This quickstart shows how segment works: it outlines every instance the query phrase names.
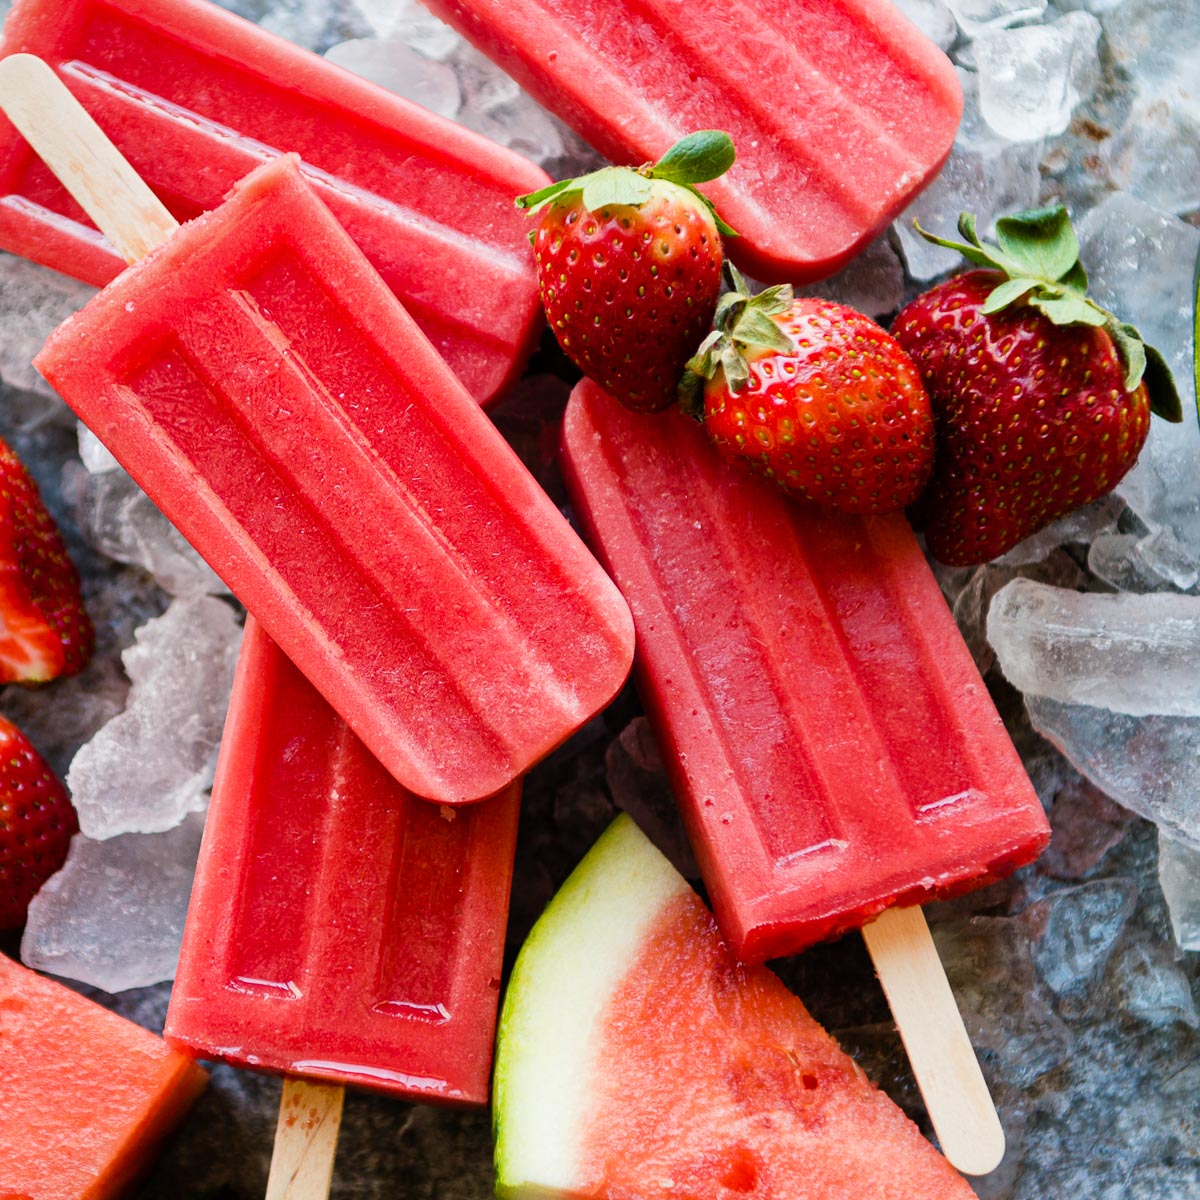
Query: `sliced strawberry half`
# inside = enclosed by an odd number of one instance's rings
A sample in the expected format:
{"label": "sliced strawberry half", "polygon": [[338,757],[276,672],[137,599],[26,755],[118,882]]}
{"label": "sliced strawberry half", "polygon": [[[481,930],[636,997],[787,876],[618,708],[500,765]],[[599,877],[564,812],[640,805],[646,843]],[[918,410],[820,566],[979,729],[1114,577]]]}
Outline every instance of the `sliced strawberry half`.
{"label": "sliced strawberry half", "polygon": [[0,682],[41,682],[78,672],[88,660],[94,643],[93,627],[83,605],[78,574],[68,556],[61,535],[43,503],[36,485],[12,449],[0,440]]}

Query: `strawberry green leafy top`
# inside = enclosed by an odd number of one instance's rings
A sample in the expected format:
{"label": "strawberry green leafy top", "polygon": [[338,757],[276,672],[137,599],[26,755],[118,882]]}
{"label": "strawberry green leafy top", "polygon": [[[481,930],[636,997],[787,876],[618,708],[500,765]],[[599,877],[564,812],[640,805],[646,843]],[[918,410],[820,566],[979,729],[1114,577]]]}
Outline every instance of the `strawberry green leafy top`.
{"label": "strawberry green leafy top", "polygon": [[639,167],[607,166],[584,176],[559,181],[537,191],[517,198],[517,206],[535,213],[551,201],[568,202],[581,195],[583,207],[594,212],[608,205],[639,205],[650,199],[653,181],[659,180],[675,184],[694,194],[711,212],[720,233],[727,237],[736,237],[737,233],[720,218],[710,200],[696,189],[695,184],[712,180],[725,173],[735,160],[734,144],[727,133],[712,130],[694,132],[677,142],[657,162]]}
{"label": "strawberry green leafy top", "polygon": [[1104,328],[1115,345],[1125,369],[1124,382],[1127,391],[1133,392],[1144,380],[1154,414],[1173,423],[1182,421],[1182,405],[1169,367],[1160,352],[1146,343],[1137,330],[1087,297],[1088,277],[1079,259],[1079,243],[1065,206],[1055,204],[1003,217],[996,222],[996,246],[980,240],[973,214],[960,213],[958,228],[964,242],[941,238],[916,225],[918,232],[930,242],[958,252],[975,265],[999,270],[1005,277],[991,293],[981,311],[987,315],[1021,302],[1043,313],[1053,324],[1061,326],[1081,324]]}

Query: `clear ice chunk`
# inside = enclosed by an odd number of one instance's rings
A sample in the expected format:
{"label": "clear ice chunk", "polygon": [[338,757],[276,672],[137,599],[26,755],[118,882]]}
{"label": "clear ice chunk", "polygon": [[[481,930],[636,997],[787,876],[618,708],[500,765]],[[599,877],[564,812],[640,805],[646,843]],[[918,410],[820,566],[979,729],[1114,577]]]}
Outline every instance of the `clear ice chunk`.
{"label": "clear ice chunk", "polygon": [[218,599],[175,600],[163,615],[137,630],[134,645],[121,654],[131,685],[125,709],[102,728],[73,758],[66,781],[83,830],[90,838],[105,839],[132,832],[160,832],[176,826],[189,813],[203,810],[211,783],[241,635],[233,609]]}
{"label": "clear ice chunk", "polygon": [[48,881],[31,903],[21,946],[21,959],[31,967],[116,992],[174,978],[203,825],[203,816],[195,813],[174,829],[157,834],[131,834],[98,842],[80,834],[74,838],[64,867]]}
{"label": "clear ice chunk", "polygon": [[1159,879],[1168,907],[1176,941],[1182,950],[1200,950],[1200,845],[1179,839],[1160,829],[1159,834]]}
{"label": "clear ice chunk", "polygon": [[1139,329],[1146,341],[1164,354],[1180,392],[1185,418],[1179,425],[1152,419],[1149,437],[1136,466],[1115,489],[1146,526],[1149,534],[1127,548],[1133,560],[1128,572],[1133,578],[1147,571],[1184,591],[1200,583],[1200,463],[1200,428],[1194,418],[1195,392],[1192,369],[1192,272],[1200,246],[1200,230],[1122,193],[1113,193],[1078,222],[1082,259],[1089,272],[1090,292],[1099,303]]}
{"label": "clear ice chunk", "polygon": [[948,7],[966,37],[974,39],[987,32],[1037,20],[1046,12],[1047,0],[947,0]]}
{"label": "clear ice chunk", "polygon": [[1024,698],[1033,727],[1054,744],[1080,773],[1121,805],[1150,820],[1177,837],[1188,839],[1200,847],[1200,718],[1150,716],[1138,718],[1104,709],[1071,704],[1031,695]]}
{"label": "clear ice chunk", "polygon": [[923,34],[945,51],[950,49],[957,37],[957,27],[954,15],[948,7],[939,0],[899,0],[897,7],[920,29]]}
{"label": "clear ice chunk", "polygon": [[1069,703],[1099,707],[1134,716],[1155,714],[1200,718],[1200,597],[1169,593],[1135,594],[1080,593],[1020,578],[1007,584],[991,601],[986,631],[1006,677],[1021,691]]}
{"label": "clear ice chunk", "polygon": [[1067,130],[1074,109],[1094,92],[1101,76],[1097,49],[1102,30],[1099,21],[1089,13],[1072,11],[1050,25],[1033,25],[984,33],[971,44],[979,78],[981,112],[989,125],[1000,135],[1017,142],[1057,136]]}
{"label": "clear ice chunk", "polygon": [[332,46],[324,55],[328,60],[448,119],[455,119],[463,100],[455,72],[447,63],[426,57],[398,38],[365,38],[349,40]]}
{"label": "clear ice chunk", "polygon": [[228,588],[181,534],[116,462],[112,468],[93,474],[70,461],[63,466],[63,492],[70,502],[78,525],[86,541],[99,552],[117,561],[145,568],[165,591],[175,596],[228,594]]}
{"label": "clear ice chunk", "polygon": [[1181,1024],[1192,1029],[1200,1028],[1200,1015],[1187,977],[1180,968],[1169,945],[1141,937],[1119,950],[1115,960],[1113,987],[1115,998],[1122,1011],[1143,1023],[1158,1028]]}
{"label": "clear ice chunk", "polygon": [[68,317],[84,305],[97,289],[9,254],[0,252],[0,328],[4,329],[0,343],[0,378],[14,388],[34,392],[55,403],[46,407],[52,412],[70,413],[66,407],[32,365],[32,358],[39,352],[50,333]]}
{"label": "clear ice chunk", "polygon": [[462,46],[462,40],[456,32],[429,12],[416,0],[354,0],[356,7],[376,38],[399,40],[428,59],[444,61]]}

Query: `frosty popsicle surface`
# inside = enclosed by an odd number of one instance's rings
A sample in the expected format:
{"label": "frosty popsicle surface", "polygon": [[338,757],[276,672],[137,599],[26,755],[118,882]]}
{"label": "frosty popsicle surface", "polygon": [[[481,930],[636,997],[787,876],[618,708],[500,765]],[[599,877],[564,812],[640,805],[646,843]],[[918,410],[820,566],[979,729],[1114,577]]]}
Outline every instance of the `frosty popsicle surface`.
{"label": "frosty popsicle surface", "polygon": [[178,1123],[208,1081],[205,1072],[153,1034],[58,983],[40,976],[0,954],[0,1171],[0,1194],[24,1200],[105,1200],[123,1193],[151,1164],[157,1143]]}
{"label": "frosty popsicle surface", "polygon": [[286,156],[255,170],[222,207],[196,219],[123,275],[52,335],[36,364],[402,785],[418,795],[448,803],[481,799],[505,788],[603,706],[622,684],[633,652],[628,608],[593,558]]}
{"label": "frosty popsicle surface", "polygon": [[1050,835],[1044,813],[904,518],[850,519],[821,517],[788,501],[770,482],[743,474],[719,458],[697,423],[677,413],[647,418],[629,413],[586,380],[573,392],[564,427],[565,470],[577,512],[633,610],[638,639],[638,686],[653,723],[723,932],[742,958],[761,962],[861,925],[892,905],[914,905],[988,883],[1036,857]]}
{"label": "frosty popsicle surface", "polygon": [[[205,0],[18,0],[5,24],[0,56],[23,51],[45,58],[181,222],[218,205],[232,184],[266,159],[283,151],[300,153],[306,177],[478,401],[488,403],[518,376],[541,328],[535,276],[523,220],[511,198],[549,182],[542,170],[519,156],[284,41]],[[0,247],[100,286],[115,277],[125,265],[13,127],[0,116]]]}
{"label": "frosty popsicle surface", "polygon": [[415,799],[399,787],[252,618],[247,625],[165,1030],[168,1042],[194,1055],[431,1101],[475,1105],[486,1102],[519,806],[520,785],[478,805],[453,810]]}
{"label": "frosty popsicle surface", "polygon": [[683,135],[701,129],[722,129],[732,136],[739,159],[724,177],[701,188],[740,237],[728,241],[727,252],[745,271],[768,282],[803,281],[834,273],[878,234],[937,173],[950,151],[962,110],[961,90],[950,61],[886,0],[747,0],[706,7],[687,0],[424,0],[427,4],[611,160],[631,165],[656,160]]}

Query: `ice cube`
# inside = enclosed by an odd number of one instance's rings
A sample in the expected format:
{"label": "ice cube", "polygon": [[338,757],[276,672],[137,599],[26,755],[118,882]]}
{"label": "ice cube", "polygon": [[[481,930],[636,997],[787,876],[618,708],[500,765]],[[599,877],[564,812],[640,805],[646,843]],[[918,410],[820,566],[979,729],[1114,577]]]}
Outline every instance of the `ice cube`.
{"label": "ice cube", "polygon": [[947,0],[947,5],[965,36],[973,39],[989,31],[1032,22],[1037,20],[1046,12],[1047,0]]}
{"label": "ice cube", "polygon": [[921,32],[943,50],[948,50],[957,38],[957,29],[954,16],[948,7],[939,0],[899,0],[897,7],[919,28]]}
{"label": "ice cube", "polygon": [[73,422],[70,412],[32,365],[32,359],[55,328],[87,302],[97,289],[0,251],[0,328],[4,329],[0,343],[0,377],[12,387],[37,393],[53,403],[44,406],[47,415]]}
{"label": "ice cube", "polygon": [[1085,12],[1071,12],[1049,25],[1036,25],[985,32],[971,44],[979,75],[981,112],[994,131],[1017,142],[1056,136],[1066,130],[1075,107],[1092,94],[1101,76],[1097,48],[1101,32],[1100,22]]}
{"label": "ice cube", "polygon": [[1031,695],[1024,700],[1034,727],[1060,749],[1077,770],[1118,803],[1151,820],[1174,835],[1200,842],[1200,719],[1162,716],[1134,717],[1104,709],[1071,704]]}
{"label": "ice cube", "polygon": [[63,869],[51,878],[32,901],[21,947],[21,957],[28,966],[115,992],[168,980],[174,977],[204,820],[196,813],[174,829],[153,835],[131,834],[99,842],[77,834]]}
{"label": "ice cube", "polygon": [[1185,842],[1159,830],[1159,879],[1169,910],[1176,941],[1183,950],[1200,950],[1200,843]]}
{"label": "ice cube", "polygon": [[69,462],[64,468],[64,493],[71,501],[77,523],[89,544],[107,557],[147,569],[163,589],[171,595],[228,594],[228,588],[172,524],[119,465],[94,475]]}
{"label": "ice cube", "polygon": [[448,119],[454,119],[463,100],[454,70],[445,63],[427,58],[398,38],[364,38],[345,41],[330,47],[325,56],[328,60]]}
{"label": "ice cube", "polygon": [[163,616],[138,629],[134,645],[121,656],[132,684],[124,711],[106,724],[73,758],[66,781],[84,833],[99,840],[131,832],[158,832],[174,827],[189,813],[203,810],[211,783],[241,635],[233,609],[215,598],[175,600]]}
{"label": "ice cube", "polygon": [[399,40],[428,59],[443,61],[462,46],[462,40],[457,33],[431,14],[416,0],[354,0],[356,7],[376,37]]}
{"label": "ice cube", "polygon": [[1176,962],[1169,946],[1142,936],[1125,947],[1116,957],[1113,986],[1115,997],[1122,1010],[1145,1024],[1160,1028],[1181,1024],[1192,1029],[1200,1028],[1200,1015],[1187,977]]}
{"label": "ice cube", "polygon": [[1141,595],[1081,593],[1018,578],[1007,585],[993,598],[986,631],[1006,677],[1022,691],[1068,703],[1101,707],[1135,716],[1158,714],[1200,718],[1200,597],[1163,593]]}

